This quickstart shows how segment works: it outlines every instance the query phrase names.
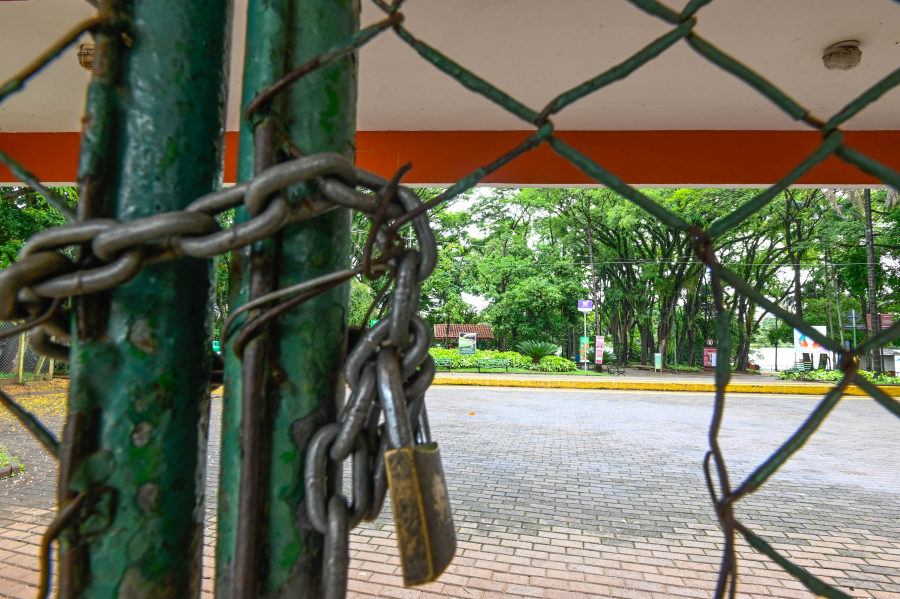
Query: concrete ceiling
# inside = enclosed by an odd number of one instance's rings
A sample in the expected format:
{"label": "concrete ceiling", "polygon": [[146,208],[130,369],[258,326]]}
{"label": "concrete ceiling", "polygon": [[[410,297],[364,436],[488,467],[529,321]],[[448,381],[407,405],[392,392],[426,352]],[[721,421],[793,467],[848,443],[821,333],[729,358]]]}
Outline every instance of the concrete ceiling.
{"label": "concrete ceiling", "polygon": [[[621,0],[410,0],[405,4],[406,26],[418,37],[537,110],[555,95],[620,62],[669,29],[668,25]],[[698,33],[765,76],[820,117],[827,117],[900,65],[900,3],[889,0],[717,0],[700,10]],[[554,118],[559,129],[590,130],[642,130],[803,129],[748,86],[711,64],[682,42],[631,76],[581,101]],[[471,93],[427,63],[388,30],[360,51],[359,130],[499,130],[531,128],[481,97]],[[89,74],[78,66],[75,47],[67,52],[21,92],[0,105],[0,132],[78,132]],[[90,17],[94,10],[83,0],[0,1],[0,81],[8,78],[79,21]],[[847,129],[900,130],[900,91],[894,90],[847,124]],[[246,0],[237,0],[228,129],[236,131]],[[827,46],[848,39],[859,40],[863,55],[861,66],[850,72],[826,71],[820,57]],[[363,0],[362,24],[368,24],[382,17],[372,3]],[[687,0],[669,0],[671,6],[679,10]]]}

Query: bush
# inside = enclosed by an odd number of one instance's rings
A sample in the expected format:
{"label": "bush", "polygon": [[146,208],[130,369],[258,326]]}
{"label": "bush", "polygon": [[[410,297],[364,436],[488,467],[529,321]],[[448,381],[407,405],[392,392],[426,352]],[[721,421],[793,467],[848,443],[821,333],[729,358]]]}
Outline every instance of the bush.
{"label": "bush", "polygon": [[526,356],[530,357],[535,365],[540,363],[541,359],[547,356],[555,355],[559,348],[552,343],[540,341],[525,341],[517,345],[519,351]]}
{"label": "bush", "polygon": [[[803,375],[803,379],[807,380],[838,383],[842,378],[844,374],[838,370],[815,370]],[[876,376],[874,372],[859,370],[859,374],[869,381],[877,384],[886,385],[895,385],[900,384],[900,377],[884,375]],[[800,380],[800,373],[792,373],[780,372],[778,376],[778,380]]]}
{"label": "bush", "polygon": [[[679,364],[677,368],[678,372],[700,372],[703,368],[696,366],[690,366]],[[674,363],[667,363],[665,367],[672,370],[676,369]]]}
{"label": "bush", "polygon": [[475,356],[459,356],[457,349],[455,350],[434,347],[429,349],[433,358],[450,358],[452,369],[465,368],[475,368],[478,359],[507,359],[511,368],[544,372],[567,372],[577,370],[575,362],[556,356],[544,356],[537,365],[528,357],[516,352],[501,352],[494,350],[477,350]]}

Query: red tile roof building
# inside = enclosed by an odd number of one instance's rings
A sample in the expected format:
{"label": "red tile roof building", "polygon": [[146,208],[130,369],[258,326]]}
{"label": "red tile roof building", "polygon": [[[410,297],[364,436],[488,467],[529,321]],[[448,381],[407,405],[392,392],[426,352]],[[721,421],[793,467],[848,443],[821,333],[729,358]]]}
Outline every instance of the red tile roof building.
{"label": "red tile roof building", "polygon": [[[458,339],[459,333],[476,333],[479,340],[486,339],[494,339],[493,333],[491,327],[487,325],[457,324],[449,324],[450,330],[449,339]],[[436,324],[434,327],[434,339],[445,339],[449,336],[446,333],[448,324]]]}

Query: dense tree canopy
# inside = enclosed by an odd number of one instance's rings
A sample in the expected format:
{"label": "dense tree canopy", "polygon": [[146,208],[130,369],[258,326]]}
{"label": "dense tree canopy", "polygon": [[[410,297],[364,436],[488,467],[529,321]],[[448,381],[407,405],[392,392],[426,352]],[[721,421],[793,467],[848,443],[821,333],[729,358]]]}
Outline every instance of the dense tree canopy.
{"label": "dense tree canopy", "polygon": [[[476,192],[435,214],[432,221],[442,249],[438,270],[424,288],[423,308],[430,322],[485,323],[493,326],[499,347],[506,349],[526,340],[548,340],[563,346],[569,355],[575,352],[583,324],[575,300],[593,298],[595,309],[589,321],[588,335],[603,334],[615,348],[628,348],[628,359],[647,363],[655,352],[665,353],[669,361],[698,365],[703,340],[716,340],[708,269],[698,261],[687,235],[673,231],[624,198],[607,189],[495,189]],[[867,312],[867,264],[862,210],[857,190],[789,190],[716,241],[718,259],[745,279],[754,289],[816,325],[826,325],[835,339],[841,338],[839,309]],[[900,209],[895,194],[880,190],[872,192],[877,270],[876,298],[882,314],[895,311],[898,301]],[[691,224],[703,229],[760,193],[751,189],[652,189],[643,192]],[[752,359],[751,345],[792,342],[792,328],[770,318],[748,299],[726,288],[726,309],[732,313],[735,366],[745,370]],[[488,305],[477,314],[463,301],[464,293],[482,298]]]}
{"label": "dense tree canopy", "polygon": [[[704,339],[716,340],[710,284],[706,267],[696,259],[689,236],[668,228],[634,204],[608,189],[483,189],[467,193],[430,215],[440,251],[437,269],[423,286],[421,309],[429,323],[490,323],[500,349],[510,349],[524,341],[549,341],[562,346],[567,356],[574,353],[584,325],[575,300],[591,298],[595,307],[588,319],[588,335],[603,334],[622,358],[647,363],[657,351],[680,363],[697,364]],[[861,190],[799,189],[788,190],[715,241],[718,259],[760,292],[815,325],[825,325],[834,339],[841,339],[842,315],[852,308],[866,315],[873,301],[881,313],[895,313],[900,302],[900,206],[896,193],[876,189],[867,197]],[[11,264],[29,234],[64,223],[63,217],[27,188],[1,188],[0,193],[0,268]],[[643,193],[694,226],[705,228],[760,193],[750,189],[650,189]],[[791,328],[770,318],[752,302],[726,287],[725,306],[732,314],[735,367],[745,369],[751,359],[751,344],[791,343]],[[350,321],[357,326],[381,317],[391,301],[390,293],[383,293],[386,277],[371,281],[361,276],[351,281]],[[220,258],[215,307],[218,324],[228,312],[228,273],[231,261],[227,255]],[[370,220],[357,213],[353,219],[351,266],[360,265]],[[55,189],[74,206],[78,200],[73,189]],[[866,224],[867,209],[872,221],[871,247],[867,247]],[[418,189],[423,201],[435,197],[441,190]],[[399,232],[413,245],[415,239],[409,224]],[[485,305],[477,310],[468,300],[478,297]],[[233,213],[223,215],[222,226],[231,226]],[[866,249],[875,253],[871,265]]]}

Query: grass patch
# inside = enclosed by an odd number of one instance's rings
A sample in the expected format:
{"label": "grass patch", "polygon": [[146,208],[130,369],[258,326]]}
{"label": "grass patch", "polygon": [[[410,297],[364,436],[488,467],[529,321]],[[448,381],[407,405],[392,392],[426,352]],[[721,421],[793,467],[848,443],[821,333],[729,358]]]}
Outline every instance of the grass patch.
{"label": "grass patch", "polygon": [[[5,446],[0,445],[0,470],[9,466],[10,464],[10,454]],[[19,472],[11,476],[16,476],[20,474],[24,473],[24,467],[20,459],[15,456],[11,456],[14,457],[20,468]]]}

